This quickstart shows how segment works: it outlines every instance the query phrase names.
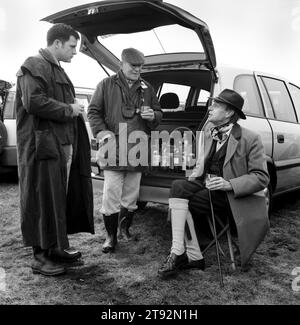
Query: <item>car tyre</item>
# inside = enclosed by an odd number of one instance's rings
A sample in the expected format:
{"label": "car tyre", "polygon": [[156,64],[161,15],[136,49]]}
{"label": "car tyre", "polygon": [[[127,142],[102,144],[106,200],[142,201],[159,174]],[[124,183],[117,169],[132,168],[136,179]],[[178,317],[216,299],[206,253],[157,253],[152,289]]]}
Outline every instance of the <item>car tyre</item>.
{"label": "car tyre", "polygon": [[1,154],[7,142],[7,131],[5,126],[1,120],[0,123],[0,154]]}

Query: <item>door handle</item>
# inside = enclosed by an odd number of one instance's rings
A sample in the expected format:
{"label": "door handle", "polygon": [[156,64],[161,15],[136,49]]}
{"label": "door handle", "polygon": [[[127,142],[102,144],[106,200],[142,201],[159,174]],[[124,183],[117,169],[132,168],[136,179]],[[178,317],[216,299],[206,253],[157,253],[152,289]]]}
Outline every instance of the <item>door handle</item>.
{"label": "door handle", "polygon": [[277,137],[277,142],[280,143],[284,143],[284,135],[280,134],[278,134]]}

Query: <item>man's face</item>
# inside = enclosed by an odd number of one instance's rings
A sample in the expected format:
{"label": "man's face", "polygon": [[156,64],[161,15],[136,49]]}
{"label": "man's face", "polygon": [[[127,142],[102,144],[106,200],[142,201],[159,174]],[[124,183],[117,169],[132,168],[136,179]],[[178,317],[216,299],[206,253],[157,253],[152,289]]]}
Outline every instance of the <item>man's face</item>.
{"label": "man's face", "polygon": [[121,64],[121,68],[126,78],[135,81],[139,79],[142,68],[142,65],[138,64],[133,64],[123,61]]}
{"label": "man's face", "polygon": [[234,113],[234,111],[230,109],[227,109],[227,105],[224,103],[219,102],[217,101],[213,101],[211,105],[208,109],[209,113],[208,120],[209,121],[216,125],[220,125],[227,122]]}
{"label": "man's face", "polygon": [[70,36],[69,40],[64,43],[63,43],[60,41],[58,41],[57,59],[60,61],[66,62],[70,62],[74,55],[78,54],[77,53],[76,49],[78,41],[74,36]]}

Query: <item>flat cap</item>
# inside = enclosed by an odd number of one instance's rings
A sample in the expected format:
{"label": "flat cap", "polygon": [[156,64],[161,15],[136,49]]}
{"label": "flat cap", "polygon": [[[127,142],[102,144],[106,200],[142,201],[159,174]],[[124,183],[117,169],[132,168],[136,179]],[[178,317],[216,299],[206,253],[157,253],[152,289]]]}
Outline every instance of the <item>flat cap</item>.
{"label": "flat cap", "polygon": [[131,64],[142,65],[145,63],[145,59],[144,54],[136,49],[132,48],[128,48],[123,50],[121,56],[122,60]]}

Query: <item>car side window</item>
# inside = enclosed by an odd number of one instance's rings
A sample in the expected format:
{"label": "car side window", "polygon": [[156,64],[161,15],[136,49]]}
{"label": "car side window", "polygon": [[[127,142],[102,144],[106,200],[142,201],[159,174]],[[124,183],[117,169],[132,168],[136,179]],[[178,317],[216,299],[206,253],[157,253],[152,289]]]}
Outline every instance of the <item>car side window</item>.
{"label": "car side window", "polygon": [[244,99],[244,101],[243,112],[246,114],[258,116],[264,116],[263,109],[256,82],[253,75],[240,75],[235,78],[234,85],[234,90],[238,92]]}
{"label": "car side window", "polygon": [[289,84],[289,88],[294,105],[295,108],[298,116],[298,122],[300,122],[300,88],[292,84]]}
{"label": "car side window", "polygon": [[167,112],[176,111],[183,111],[185,108],[186,103],[190,90],[190,86],[182,85],[179,84],[163,83],[160,90],[160,99],[163,94],[170,93],[176,93],[179,99],[179,107],[170,108],[166,109],[162,108],[163,111],[169,111]]}
{"label": "car side window", "polygon": [[210,92],[203,89],[201,89],[200,92],[197,103],[197,105],[202,106],[206,106],[206,104],[209,98],[210,94]]}
{"label": "car side window", "polygon": [[4,119],[15,119],[16,117],[15,111],[14,111],[15,93],[14,91],[10,91],[7,96],[4,107],[4,116],[3,114]]}
{"label": "car side window", "polygon": [[263,81],[265,85],[273,107],[276,119],[291,122],[296,122],[296,117],[292,102],[285,84],[282,80],[275,79],[267,77],[262,77]]}
{"label": "car side window", "polygon": [[268,94],[266,90],[266,88],[260,76],[259,78],[258,76],[257,81],[260,88],[260,93],[261,93],[264,104],[266,116],[269,118],[275,118],[271,102]]}

